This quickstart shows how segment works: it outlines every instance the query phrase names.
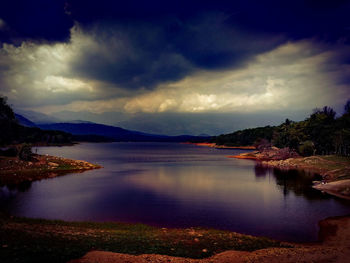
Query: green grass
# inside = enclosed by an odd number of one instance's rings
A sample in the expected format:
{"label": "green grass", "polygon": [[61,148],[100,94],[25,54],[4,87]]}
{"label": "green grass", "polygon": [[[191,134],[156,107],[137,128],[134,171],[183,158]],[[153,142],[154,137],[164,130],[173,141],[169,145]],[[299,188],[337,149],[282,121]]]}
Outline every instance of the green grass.
{"label": "green grass", "polygon": [[295,164],[302,168],[311,169],[317,172],[331,175],[332,180],[337,180],[346,179],[350,178],[350,158],[341,156],[333,155],[329,155],[325,156],[312,156],[304,158],[298,158],[291,161],[290,162]]}
{"label": "green grass", "polygon": [[138,255],[152,253],[194,258],[204,258],[228,250],[240,250],[251,251],[264,248],[287,246],[277,241],[261,237],[256,237],[225,231],[198,228],[184,229],[171,229],[157,228],[141,224],[105,223],[83,222],[68,222],[53,220],[48,220],[21,218],[16,218],[5,216],[0,216],[0,262],[66,262],[71,259],[78,258],[92,250],[101,250]]}
{"label": "green grass", "polygon": [[326,156],[318,156],[320,161],[318,161],[315,165],[330,172],[332,176],[333,180],[341,180],[350,179],[350,158],[348,157],[333,155],[328,155]]}
{"label": "green grass", "polygon": [[322,158],[326,160],[333,161],[333,162],[346,163],[349,165],[350,165],[350,157],[341,156],[335,155],[328,155],[324,156],[319,156]]}
{"label": "green grass", "polygon": [[[101,167],[97,165],[92,165],[88,166],[78,161],[49,156],[43,156],[35,155],[40,158],[43,163],[37,162],[29,162],[17,159],[13,157],[6,157],[0,158],[0,166],[6,169],[0,169],[0,185],[17,184],[28,181],[32,181],[50,178],[54,176],[63,175],[70,173],[80,173],[84,171]],[[57,166],[49,165],[50,162],[58,164]]]}

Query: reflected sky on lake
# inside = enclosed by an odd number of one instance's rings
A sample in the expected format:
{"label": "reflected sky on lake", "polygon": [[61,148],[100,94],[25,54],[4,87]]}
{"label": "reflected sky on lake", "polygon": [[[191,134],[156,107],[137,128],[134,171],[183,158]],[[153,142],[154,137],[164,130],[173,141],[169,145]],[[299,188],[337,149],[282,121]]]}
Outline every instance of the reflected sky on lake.
{"label": "reflected sky on lake", "polygon": [[238,154],[242,150],[216,149],[185,144],[151,143],[111,143],[91,144],[87,143],[69,147],[39,147],[39,152],[71,158],[85,160],[103,165],[103,169],[95,170],[34,182],[27,188],[6,187],[0,188],[0,202],[2,210],[15,215],[53,219],[107,221],[138,222],[165,227],[185,227],[198,226],[222,229],[292,241],[309,241],[317,239],[318,221],[330,216],[350,214],[350,202],[331,197],[311,188],[312,176],[294,171],[283,172],[258,166],[254,161],[226,158],[227,155]]}

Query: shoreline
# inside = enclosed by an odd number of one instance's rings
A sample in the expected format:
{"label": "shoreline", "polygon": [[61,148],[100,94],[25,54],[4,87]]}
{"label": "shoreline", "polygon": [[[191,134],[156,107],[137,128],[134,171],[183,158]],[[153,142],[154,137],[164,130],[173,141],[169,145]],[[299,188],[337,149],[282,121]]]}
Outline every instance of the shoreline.
{"label": "shoreline", "polygon": [[[11,260],[19,255],[25,258],[30,257],[33,262],[42,262],[39,258],[61,258],[61,263],[77,258],[81,258],[84,254],[96,249],[136,255],[145,254],[158,254],[186,258],[207,258],[218,253],[228,250],[245,251],[253,251],[272,247],[279,248],[293,247],[293,245],[286,242],[277,241],[266,237],[259,237],[228,231],[196,227],[184,228],[175,228],[155,227],[138,223],[98,222],[74,222],[55,220],[25,218],[0,214],[0,252],[0,262],[14,262]],[[43,262],[53,262],[47,260]]]}
{"label": "shoreline", "polygon": [[37,262],[48,262],[54,258],[60,262],[80,263],[107,262],[189,262],[207,263],[230,262],[236,263],[247,262],[261,262],[265,263],[284,262],[300,262],[300,258],[305,262],[348,262],[343,260],[349,258],[350,252],[348,245],[350,241],[350,216],[331,217],[319,221],[319,241],[310,243],[302,243],[282,242],[267,238],[241,234],[234,232],[201,228],[186,228],[182,229],[154,227],[142,224],[134,224],[107,222],[103,223],[91,222],[72,222],[57,220],[34,219],[0,215],[0,262],[11,262],[15,258],[22,258],[23,263],[28,258]]}
{"label": "shoreline", "polygon": [[[279,159],[278,154],[279,149],[274,147],[269,152],[269,150],[263,153],[256,151],[248,152],[237,155],[230,155],[226,157],[231,158],[253,160],[264,166],[284,170],[303,170],[312,173],[322,175],[322,181],[315,181],[313,186],[313,188],[326,193],[343,199],[350,200],[350,157],[339,157],[334,155],[302,157],[290,155],[291,158]],[[235,147],[222,145],[217,145],[214,143],[193,143],[189,142],[186,144],[190,144],[214,148],[229,149],[243,149],[256,150],[255,146],[247,146]],[[347,161],[338,161],[326,160],[340,158],[347,159]]]}
{"label": "shoreline", "polygon": [[208,147],[219,149],[234,149],[251,150],[255,150],[256,148],[257,147],[251,146],[234,146],[218,145],[215,143],[209,143],[203,142],[205,143],[198,143],[186,142],[183,144],[192,144],[192,145]]}
{"label": "shoreline", "polygon": [[9,185],[15,185],[27,182],[31,182],[44,179],[65,175],[69,173],[80,173],[89,170],[102,168],[102,166],[84,161],[80,160],[74,160],[61,157],[46,155],[33,154],[31,160],[32,161],[25,161],[15,157],[0,157],[0,186]]}
{"label": "shoreline", "polygon": [[320,229],[319,234],[319,243],[299,244],[289,244],[291,247],[274,247],[250,251],[228,250],[218,253],[214,253],[212,256],[201,259],[185,258],[168,255],[150,254],[133,255],[104,251],[94,250],[87,253],[80,259],[69,261],[69,263],[90,263],[97,262],[101,263],[116,262],[134,262],[138,263],[157,262],[192,263],[219,263],[223,262],[238,263],[254,262],[265,263],[296,262],[348,262],[350,255],[350,249],[347,245],[350,241],[350,216],[345,217],[332,217],[324,219],[319,222]]}
{"label": "shoreline", "polygon": [[[275,241],[268,238],[252,236],[226,231],[196,228],[182,229],[158,228],[137,224],[78,222],[68,222],[56,220],[49,220],[9,217],[5,218],[0,214],[0,246],[0,250],[4,251],[5,258],[4,262],[9,262],[19,253],[26,257],[30,255],[18,251],[23,249],[25,251],[40,249],[36,245],[38,241],[41,249],[52,255],[52,239],[57,239],[59,243],[66,239],[64,246],[60,248],[53,254],[61,258],[65,255],[73,263],[112,262],[109,260],[136,262],[190,262],[200,263],[219,262],[262,262],[270,263],[303,258],[311,261],[320,260],[326,262],[334,262],[333,258],[341,257],[341,259],[350,257],[350,249],[344,245],[350,242],[350,216],[344,217],[328,218],[319,222],[321,243],[294,243]],[[31,174],[35,172],[52,174],[49,176],[40,178],[28,177],[32,181],[55,177],[69,173],[101,168],[101,166],[82,161],[46,155],[33,155],[42,166],[32,167],[34,162],[26,163],[27,169],[14,170],[8,169],[0,169],[0,187],[3,173],[13,177],[13,173]],[[322,157],[293,158],[282,160],[261,161],[265,165],[281,169],[302,169],[297,164],[292,168],[293,160],[304,160],[312,167],[318,166],[316,160],[323,161]],[[18,167],[18,158],[0,158],[0,161],[12,159],[10,167]],[[240,159],[253,159],[250,151],[249,156],[242,155]],[[114,243],[110,243],[114,239],[119,239]],[[331,186],[331,181],[324,185]],[[260,161],[256,156],[254,160]],[[14,239],[10,236],[20,237]],[[321,169],[330,171],[324,168],[319,167]],[[70,247],[67,252],[66,247]],[[21,243],[22,238],[25,242]]]}
{"label": "shoreline", "polygon": [[338,197],[341,198],[345,199],[350,200],[350,179],[344,179],[346,180],[335,181],[324,184],[320,183],[313,185],[313,188]]}
{"label": "shoreline", "polygon": [[322,176],[322,181],[315,181],[313,186],[313,188],[337,197],[340,198],[350,200],[350,158],[332,155],[303,157],[294,157],[280,160],[276,159],[270,159],[259,152],[249,152],[247,153],[243,153],[239,155],[227,156],[228,158],[247,159],[257,161],[263,166],[280,169],[281,170],[302,170]]}

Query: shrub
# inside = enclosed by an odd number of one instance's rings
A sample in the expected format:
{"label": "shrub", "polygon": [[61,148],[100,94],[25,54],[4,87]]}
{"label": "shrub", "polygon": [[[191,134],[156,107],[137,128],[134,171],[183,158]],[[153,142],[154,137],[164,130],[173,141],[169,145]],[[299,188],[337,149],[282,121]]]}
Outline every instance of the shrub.
{"label": "shrub", "polygon": [[21,147],[19,151],[19,157],[21,160],[30,161],[32,158],[32,153],[31,146],[27,144],[23,144],[22,146],[21,144]]}
{"label": "shrub", "polygon": [[254,144],[254,145],[258,151],[265,151],[263,150],[267,149],[271,148],[271,144],[268,140],[259,138]]}
{"label": "shrub", "polygon": [[311,141],[307,141],[303,142],[298,148],[299,152],[302,156],[309,156],[314,155],[315,151],[315,147],[313,142]]}

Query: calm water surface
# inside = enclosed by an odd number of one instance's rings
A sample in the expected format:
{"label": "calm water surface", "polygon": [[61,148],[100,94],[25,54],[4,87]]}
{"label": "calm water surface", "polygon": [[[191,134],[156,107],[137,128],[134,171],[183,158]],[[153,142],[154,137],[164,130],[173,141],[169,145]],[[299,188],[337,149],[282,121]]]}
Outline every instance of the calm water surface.
{"label": "calm water surface", "polygon": [[248,234],[263,236],[291,241],[313,241],[317,239],[318,221],[330,216],[346,215],[350,213],[350,202],[331,197],[309,187],[312,179],[308,176],[295,172],[286,173],[264,169],[252,161],[227,158],[225,156],[243,152],[239,150],[216,149],[185,144],[163,143],[107,143],[95,144],[85,143],[70,147],[43,147],[38,149],[39,153],[89,161],[103,165],[105,168],[40,181],[18,187],[9,186],[0,188],[0,209],[14,215],[38,218],[73,220],[139,222],[162,227],[186,227],[197,226],[230,230]]}

